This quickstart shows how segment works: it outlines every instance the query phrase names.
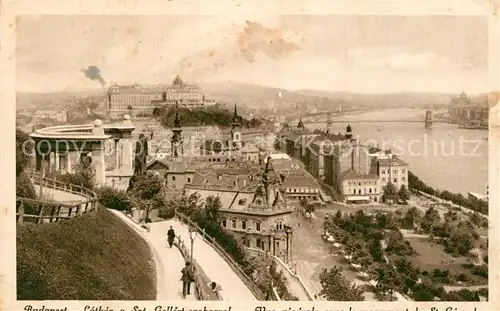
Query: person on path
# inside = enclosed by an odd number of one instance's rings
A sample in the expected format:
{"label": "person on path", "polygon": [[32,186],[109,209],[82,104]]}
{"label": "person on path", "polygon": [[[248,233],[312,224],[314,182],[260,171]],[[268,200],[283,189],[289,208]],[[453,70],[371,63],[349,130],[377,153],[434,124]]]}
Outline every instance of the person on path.
{"label": "person on path", "polygon": [[174,231],[172,226],[170,226],[170,228],[167,233],[167,240],[170,248],[172,248],[172,245],[174,241],[175,237],[175,231]]}
{"label": "person on path", "polygon": [[185,298],[185,296],[190,294],[190,285],[193,280],[194,280],[192,268],[190,262],[186,262],[184,267],[181,271],[182,275],[181,280],[183,284],[183,298]]}

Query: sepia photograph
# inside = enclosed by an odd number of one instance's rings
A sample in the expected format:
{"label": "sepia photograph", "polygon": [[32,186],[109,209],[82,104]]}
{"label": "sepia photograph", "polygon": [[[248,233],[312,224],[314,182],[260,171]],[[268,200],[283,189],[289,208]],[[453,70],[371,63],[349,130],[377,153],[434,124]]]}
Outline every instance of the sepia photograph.
{"label": "sepia photograph", "polygon": [[14,291],[18,301],[69,300],[147,301],[394,302],[487,302],[489,298],[489,205],[490,191],[489,168],[489,125],[495,101],[490,98],[489,16],[427,15],[325,14],[321,15],[277,14],[258,17],[184,14],[174,15],[59,15],[29,14],[15,17],[15,131],[16,203]]}

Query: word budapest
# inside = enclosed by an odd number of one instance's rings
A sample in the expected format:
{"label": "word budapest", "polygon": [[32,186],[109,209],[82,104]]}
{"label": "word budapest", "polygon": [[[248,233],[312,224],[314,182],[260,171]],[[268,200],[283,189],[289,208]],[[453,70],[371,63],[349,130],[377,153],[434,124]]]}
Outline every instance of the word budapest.
{"label": "word budapest", "polygon": [[26,305],[24,309],[26,311],[67,311],[67,307],[61,308],[46,308],[43,304],[41,308],[35,308],[31,305]]}

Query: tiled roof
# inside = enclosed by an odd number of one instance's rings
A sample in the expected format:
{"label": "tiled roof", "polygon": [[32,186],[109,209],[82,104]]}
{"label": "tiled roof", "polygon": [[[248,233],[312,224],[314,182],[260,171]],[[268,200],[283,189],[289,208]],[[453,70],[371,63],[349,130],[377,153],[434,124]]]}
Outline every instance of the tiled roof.
{"label": "tiled roof", "polygon": [[393,158],[387,159],[381,159],[378,161],[379,165],[384,166],[408,166],[408,164],[399,158],[395,156],[391,157]]}
{"label": "tiled roof", "polygon": [[301,170],[292,170],[287,173],[285,173],[285,178],[281,186],[283,188],[301,187],[302,188],[319,188],[320,186],[319,185],[314,178],[305,172]]}
{"label": "tiled roof", "polygon": [[254,189],[260,181],[259,171],[254,171],[243,168],[212,167],[210,168],[200,169],[195,172],[191,186],[195,186],[204,188],[232,190],[243,189]]}
{"label": "tiled roof", "polygon": [[342,180],[358,180],[362,179],[367,180],[378,180],[379,178],[379,176],[375,174],[361,174],[351,169],[348,169],[340,174],[341,181]]}

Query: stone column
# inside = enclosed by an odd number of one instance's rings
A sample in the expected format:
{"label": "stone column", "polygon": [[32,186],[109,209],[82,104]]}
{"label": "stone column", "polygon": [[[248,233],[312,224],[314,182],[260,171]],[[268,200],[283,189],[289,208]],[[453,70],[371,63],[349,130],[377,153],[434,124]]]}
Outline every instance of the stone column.
{"label": "stone column", "polygon": [[120,161],[119,156],[120,158],[119,145],[119,139],[114,139],[114,147],[115,165],[115,169],[119,169],[120,167]]}
{"label": "stone column", "polygon": [[68,173],[69,173],[73,172],[71,156],[72,154],[68,151],[66,155],[66,159],[65,157],[66,163],[66,169]]}
{"label": "stone column", "polygon": [[35,148],[35,155],[36,167],[36,171],[40,171],[41,172],[42,165],[43,159],[43,155],[40,153]]}
{"label": "stone column", "polygon": [[96,142],[92,151],[92,164],[95,171],[95,181],[97,186],[103,186],[105,183],[105,168],[104,151],[103,149],[102,142]]}
{"label": "stone column", "polygon": [[66,173],[68,172],[67,167],[67,162],[66,158],[68,157],[68,154],[66,153],[62,154],[59,154],[59,161],[58,159],[59,165],[59,169],[61,172],[62,173]]}
{"label": "stone column", "polygon": [[122,161],[121,165],[121,169],[124,171],[128,171],[132,172],[133,170],[133,163],[134,159],[133,154],[133,142],[131,138],[125,138],[121,140],[122,144],[122,154],[121,161]]}
{"label": "stone column", "polygon": [[[100,139],[96,138],[92,143],[92,165],[95,171],[95,182],[97,186],[101,186],[105,185],[105,166],[104,149],[105,139]],[[102,122],[99,120],[95,120],[93,130],[92,132],[94,136],[104,136],[104,130],[102,126]]]}
{"label": "stone column", "polygon": [[48,156],[48,172],[50,173],[54,172],[55,166],[55,162],[54,157],[55,159],[55,154],[54,152],[50,152],[50,154]]}
{"label": "stone column", "polygon": [[60,153],[54,152],[54,159],[55,167],[54,171],[59,172],[60,170],[60,156],[62,155],[58,154]]}

